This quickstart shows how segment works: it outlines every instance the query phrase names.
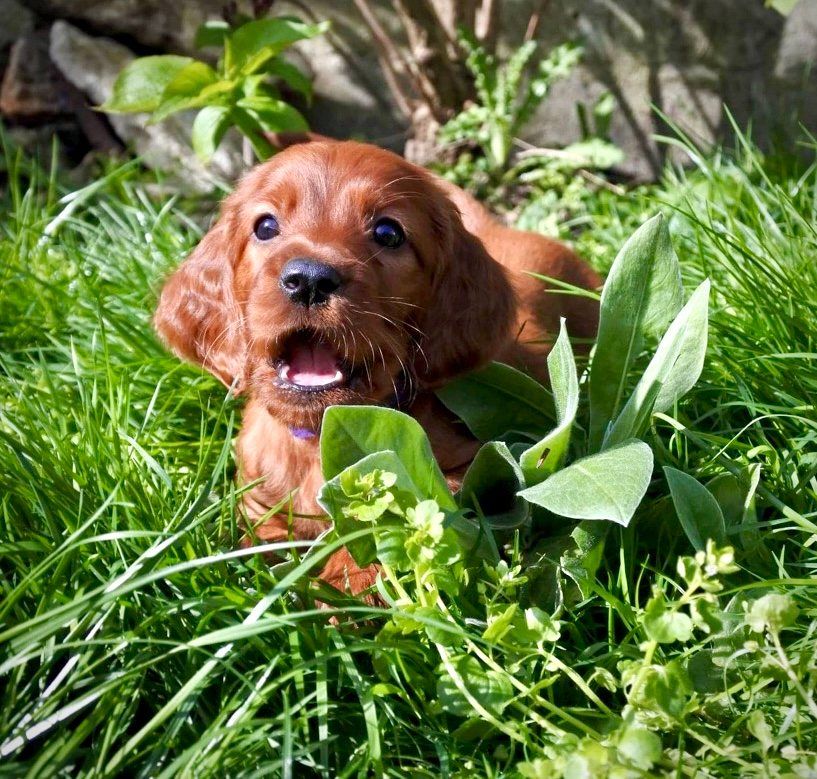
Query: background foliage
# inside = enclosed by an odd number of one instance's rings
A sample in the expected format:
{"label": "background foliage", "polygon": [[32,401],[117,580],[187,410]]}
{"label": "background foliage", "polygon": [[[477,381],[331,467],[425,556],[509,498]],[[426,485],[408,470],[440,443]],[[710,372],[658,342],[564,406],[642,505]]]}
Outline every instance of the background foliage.
{"label": "background foliage", "polygon": [[210,159],[226,133],[233,126],[237,127],[250,144],[257,160],[266,160],[274,151],[265,133],[308,131],[307,122],[297,109],[283,100],[277,84],[282,83],[295,93],[311,98],[312,86],[308,76],[280,55],[294,44],[319,35],[328,29],[328,22],[310,25],[291,17],[237,19],[232,25],[226,21],[208,21],[197,31],[196,44],[199,48],[218,47],[220,54],[216,69],[203,61],[173,54],[142,57],[128,64],[117,77],[111,97],[99,108],[110,113],[150,113],[150,122],[158,122],[179,111],[199,109],[192,126],[191,143],[197,155],[205,162]]}

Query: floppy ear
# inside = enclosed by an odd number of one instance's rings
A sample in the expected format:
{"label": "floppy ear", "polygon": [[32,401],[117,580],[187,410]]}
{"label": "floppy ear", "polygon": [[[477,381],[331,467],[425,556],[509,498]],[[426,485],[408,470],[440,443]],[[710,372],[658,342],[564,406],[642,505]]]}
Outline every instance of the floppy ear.
{"label": "floppy ear", "polygon": [[515,318],[516,298],[505,269],[487,253],[481,241],[465,229],[458,211],[449,200],[443,236],[429,303],[420,328],[424,334],[421,344],[422,353],[418,358],[415,368],[423,384],[430,387],[439,386],[447,380],[481,366],[494,358],[509,339]]}
{"label": "floppy ear", "polygon": [[238,379],[236,392],[240,392],[243,384],[243,371],[246,346],[241,313],[233,292],[233,261],[229,226],[223,218],[205,236],[192,253],[165,283],[154,319],[154,325],[164,341],[177,355],[207,369],[229,387]]}

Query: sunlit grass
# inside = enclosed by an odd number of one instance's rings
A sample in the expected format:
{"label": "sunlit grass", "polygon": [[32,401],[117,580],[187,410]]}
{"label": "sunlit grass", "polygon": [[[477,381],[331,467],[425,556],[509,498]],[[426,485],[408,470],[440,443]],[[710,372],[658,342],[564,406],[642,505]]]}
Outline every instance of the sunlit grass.
{"label": "sunlit grass", "polygon": [[[495,776],[556,775],[572,760],[592,761],[591,742],[621,752],[621,714],[632,700],[624,669],[683,668],[691,692],[671,691],[686,708],[673,719],[658,704],[637,714],[660,739],[661,757],[650,769],[628,763],[619,776],[764,774],[814,764],[817,735],[814,701],[817,616],[814,539],[817,511],[816,233],[817,170],[765,160],[747,143],[734,154],[701,157],[694,172],[669,171],[662,184],[621,197],[605,192],[592,202],[587,221],[602,264],[645,217],[661,207],[668,216],[689,289],[706,275],[713,279],[710,350],[702,381],[668,422],[657,419],[649,437],[660,465],[674,465],[705,482],[727,471],[759,484],[735,543],[742,572],[728,579],[721,603],[727,626],[716,637],[662,645],[646,658],[643,610],[655,585],[671,603],[682,597],[675,558],[688,552],[659,470],[635,524],[610,538],[605,564],[591,592],[566,602],[559,641],[537,650],[483,641],[485,614],[438,619],[451,636],[439,645],[422,632],[380,631],[391,613],[324,593],[320,599],[357,620],[356,626],[334,627],[306,584],[315,558],[275,569],[252,550],[239,550],[232,445],[240,411],[217,382],[168,355],[152,334],[150,319],[161,277],[194,245],[200,231],[172,199],[151,197],[134,165],[115,168],[74,199],[35,165],[6,152],[8,175],[0,240],[0,673],[0,771],[8,776],[305,776]],[[459,683],[441,661],[446,646],[463,648],[506,681],[513,694],[498,716],[458,715],[446,706],[440,682]],[[746,633],[742,603],[772,591],[786,592],[801,609],[794,626],[779,633],[784,662],[772,635]],[[520,596],[535,600],[536,592],[521,586]]]}

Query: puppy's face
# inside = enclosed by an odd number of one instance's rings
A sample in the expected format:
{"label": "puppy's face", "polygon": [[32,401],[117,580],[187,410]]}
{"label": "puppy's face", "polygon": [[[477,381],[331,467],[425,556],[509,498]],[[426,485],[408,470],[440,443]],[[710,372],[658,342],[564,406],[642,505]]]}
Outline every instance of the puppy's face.
{"label": "puppy's face", "polygon": [[480,242],[464,230],[458,212],[426,172],[379,148],[357,143],[323,142],[294,146],[249,173],[225,202],[219,222],[166,285],[156,318],[157,329],[178,353],[207,367],[227,383],[235,382],[289,427],[317,430],[325,407],[336,404],[381,403],[403,398],[418,387],[433,386],[490,358],[498,339],[507,333],[513,310],[512,295],[503,271],[485,252]]}
{"label": "puppy's face", "polygon": [[373,154],[370,147],[356,147],[351,152],[340,144],[314,144],[294,148],[250,173],[234,196],[233,232],[245,239],[236,268],[236,295],[243,305],[249,345],[247,377],[250,392],[287,425],[315,427],[327,405],[385,401],[406,391],[420,346],[418,323],[433,288],[436,249],[445,231],[445,217],[426,194],[424,183],[405,162],[384,152]]}

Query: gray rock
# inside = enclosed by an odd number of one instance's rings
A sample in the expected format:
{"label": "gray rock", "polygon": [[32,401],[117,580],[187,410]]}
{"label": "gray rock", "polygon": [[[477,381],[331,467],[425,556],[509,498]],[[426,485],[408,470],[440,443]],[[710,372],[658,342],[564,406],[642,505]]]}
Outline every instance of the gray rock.
{"label": "gray rock", "polygon": [[[810,77],[817,57],[817,0],[801,0],[787,19],[765,5],[764,0],[556,0],[503,0],[500,6],[501,49],[508,51],[519,45],[533,10],[542,11],[538,35],[545,50],[568,39],[580,39],[587,50],[582,65],[569,80],[556,86],[524,134],[524,140],[541,145],[565,145],[577,139],[579,131],[575,106],[578,99],[589,106],[606,90],[619,100],[611,128],[611,137],[628,155],[622,170],[640,180],[657,175],[666,157],[675,154],[653,137],[670,131],[654,107],[704,145],[732,135],[724,109],[728,107],[740,125],[752,124],[754,137],[763,143],[799,117],[811,131],[817,130],[817,80]],[[313,0],[308,4],[277,0],[274,11],[331,20],[334,24],[328,36],[298,45],[296,55],[315,78],[316,101],[306,114],[315,130],[331,135],[364,137],[394,148],[402,148],[407,123],[395,110],[378,65],[373,42],[351,0]],[[45,16],[78,19],[89,28],[129,37],[151,49],[191,53],[194,30],[204,19],[218,16],[225,0],[27,0],[31,8]],[[389,0],[371,0],[384,26],[402,40]]]}
{"label": "gray rock", "polygon": [[57,119],[73,113],[67,86],[62,76],[49,59],[49,46],[47,33],[38,32],[27,34],[17,39],[12,46],[0,89],[0,113],[5,118],[21,124],[32,125]]}
{"label": "gray rock", "polygon": [[[762,141],[774,134],[787,93],[774,74],[785,18],[765,6],[762,0],[615,0],[566,0],[549,5],[548,24],[541,29],[544,46],[555,45],[576,31],[585,48],[582,77],[613,93],[618,101],[610,136],[627,154],[623,170],[639,179],[657,176],[670,150],[655,140],[655,134],[674,134],[655,109],[704,146],[731,134],[724,107],[728,107],[743,127],[751,120],[756,138]],[[570,94],[555,89],[543,117],[533,123],[533,132],[548,130],[564,142],[576,129],[573,126],[564,137],[555,118],[569,112],[573,101]],[[801,0],[800,6],[815,4],[815,0]],[[526,0],[517,0],[517,5],[526,6]]]}
{"label": "gray rock", "polygon": [[30,10],[14,0],[0,0],[0,19],[2,23],[0,27],[0,51],[19,38],[31,32],[34,28],[34,15]]}
{"label": "gray rock", "polygon": [[81,21],[85,27],[101,34],[126,36],[148,48],[191,53],[193,48],[193,37],[196,29],[204,20],[219,14],[226,0],[121,0],[27,0],[29,7],[44,17],[54,19],[66,18]]}
{"label": "gray rock", "polygon": [[[189,139],[193,116],[182,114],[172,116],[158,124],[147,124],[147,114],[111,114],[109,119],[117,135],[138,153],[147,166],[171,172],[185,190],[196,192],[210,192],[220,179],[233,180],[245,166],[236,140],[226,143],[219,148],[209,167],[205,167],[192,152]],[[89,36],[63,20],[52,25],[50,41],[50,57],[66,78],[87,96],[92,105],[99,105],[110,97],[117,74],[135,57],[129,49],[111,39]]]}

